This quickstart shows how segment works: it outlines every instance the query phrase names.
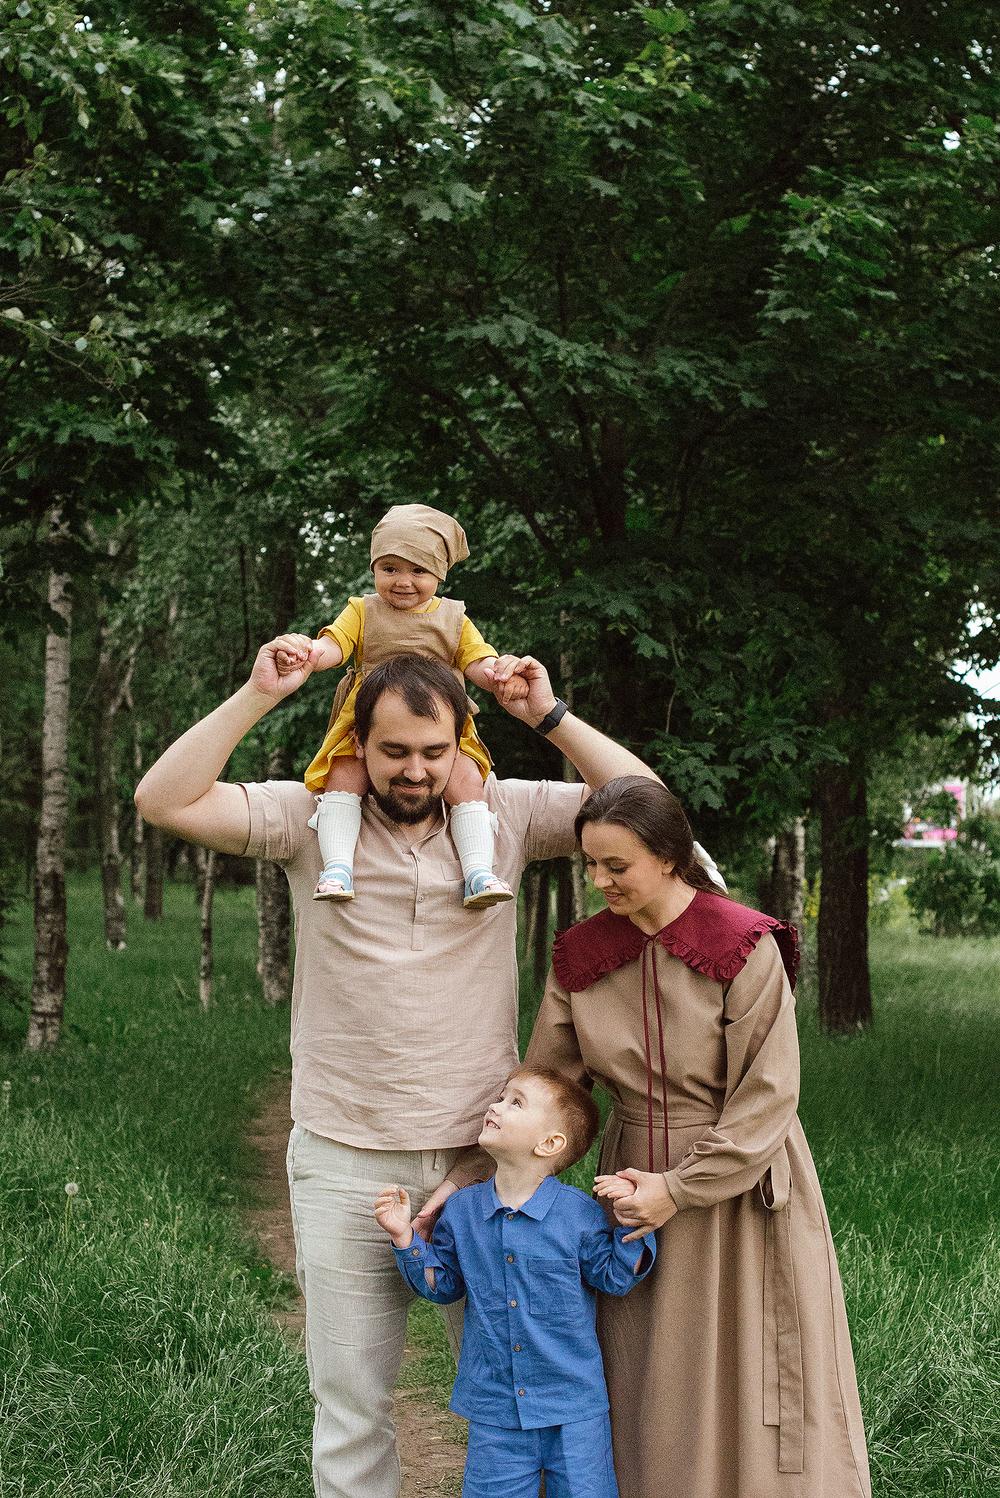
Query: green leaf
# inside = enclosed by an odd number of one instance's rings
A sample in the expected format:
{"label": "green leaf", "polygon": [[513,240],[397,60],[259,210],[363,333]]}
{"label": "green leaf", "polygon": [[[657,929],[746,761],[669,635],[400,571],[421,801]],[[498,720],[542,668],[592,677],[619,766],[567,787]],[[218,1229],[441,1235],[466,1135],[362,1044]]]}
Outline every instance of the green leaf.
{"label": "green leaf", "polygon": [[495,8],[513,22],[519,29],[527,29],[535,25],[535,16],[527,9],[511,0],[501,0]]}
{"label": "green leaf", "polygon": [[649,9],[643,12],[643,18],[652,29],[662,36],[672,36],[678,34],[688,26],[689,18],[683,11],[673,8],[669,10],[655,9]]}
{"label": "green leaf", "polygon": [[396,104],[389,93],[385,89],[376,88],[369,91],[369,97],[379,111],[387,116],[392,122],[401,118],[403,112]]}

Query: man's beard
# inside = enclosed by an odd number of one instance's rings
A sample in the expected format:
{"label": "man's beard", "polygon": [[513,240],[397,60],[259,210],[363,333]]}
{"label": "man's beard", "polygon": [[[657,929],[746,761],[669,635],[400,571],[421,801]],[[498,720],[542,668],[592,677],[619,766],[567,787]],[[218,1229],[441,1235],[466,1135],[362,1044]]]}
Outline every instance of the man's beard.
{"label": "man's beard", "polygon": [[415,824],[439,813],[443,797],[428,787],[423,796],[418,797],[401,793],[391,782],[388,791],[383,794],[371,786],[371,794],[376,803],[385,815],[398,824]]}

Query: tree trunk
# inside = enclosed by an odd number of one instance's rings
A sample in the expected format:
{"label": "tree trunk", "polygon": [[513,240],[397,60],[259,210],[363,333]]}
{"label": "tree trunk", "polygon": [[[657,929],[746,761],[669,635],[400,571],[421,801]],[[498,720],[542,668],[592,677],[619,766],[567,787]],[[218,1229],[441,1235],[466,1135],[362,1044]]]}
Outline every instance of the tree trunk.
{"label": "tree trunk", "polygon": [[[272,1008],[289,1001],[291,983],[291,920],[289,891],[284,872],[274,863],[258,859],[256,869],[258,936],[258,972],[265,1004]],[[274,635],[287,632],[294,618],[297,599],[297,562],[295,546],[283,535],[274,537],[268,547],[264,592]],[[288,779],[292,773],[291,754],[285,747],[278,747],[269,754],[267,773],[271,779]]]}
{"label": "tree trunk", "polygon": [[214,850],[207,849],[202,851],[198,864],[200,891],[200,931],[201,937],[199,975],[199,999],[202,1010],[207,1010],[211,1004],[213,981],[213,906],[217,856]]}
{"label": "tree trunk", "polygon": [[123,694],[121,685],[115,680],[116,667],[103,621],[98,621],[97,712],[95,730],[95,760],[96,806],[102,881],[105,937],[108,949],[124,951],[126,944],[125,907],[121,887],[121,855],[118,819],[118,772],[116,732],[118,714]]}
{"label": "tree trunk", "polygon": [[803,919],[805,866],[805,821],[799,817],[790,828],[778,834],[774,841],[769,897],[769,902],[765,907],[769,913],[800,927]]}
{"label": "tree trunk", "polygon": [[[144,829],[145,825],[138,808],[134,807],[133,815],[132,842],[130,857],[130,878],[133,900],[137,903],[144,899],[145,873],[144,842]],[[142,778],[142,756],[140,738],[137,721],[133,720],[133,768],[136,786]]]}
{"label": "tree trunk", "polygon": [[[576,852],[569,858],[570,882],[569,907],[569,921],[565,924],[574,924],[584,919],[586,912],[586,879],[582,856]],[[570,711],[575,711],[575,676],[573,654],[566,641],[569,621],[567,611],[560,611],[560,622],[563,645],[560,652],[560,672],[564,698]],[[563,757],[563,780],[570,783],[580,783],[579,773],[567,757]]]}
{"label": "tree trunk", "polygon": [[[52,571],[49,576],[48,605],[64,624],[61,633],[50,627],[46,635],[42,765],[42,800],[36,847],[34,891],[35,901],[35,947],[30,1019],[26,1040],[27,1049],[35,1051],[51,1048],[58,1042],[64,1009],[67,949],[65,875],[65,847],[68,810],[68,768],[67,757],[70,695],[70,650],[71,604],[69,576]],[[60,512],[54,511],[50,520],[53,536],[61,530]]]}
{"label": "tree trunk", "polygon": [[536,987],[540,989],[545,981],[549,964],[550,889],[551,885],[551,865],[547,861],[539,865],[536,896],[536,913],[532,935],[532,952],[533,974]]}
{"label": "tree trunk", "polygon": [[[258,955],[257,970],[261,983],[265,1004],[271,1008],[289,1001],[290,995],[291,943],[291,923],[289,893],[287,880],[280,866],[270,861],[256,860],[256,879],[258,934]],[[277,749],[269,755],[268,774],[273,779],[287,778],[290,774],[290,760],[287,750]]]}
{"label": "tree trunk", "polygon": [[821,844],[821,886],[818,934],[819,1013],[823,1029],[843,1034],[865,1028],[872,1020],[872,1006],[868,957],[868,835],[866,774],[862,762],[828,766],[821,775],[818,788]]}
{"label": "tree trunk", "polygon": [[144,834],[145,872],[144,913],[147,920],[158,920],[162,918],[163,912],[164,880],[164,855],[162,830],[158,827],[147,824]]}

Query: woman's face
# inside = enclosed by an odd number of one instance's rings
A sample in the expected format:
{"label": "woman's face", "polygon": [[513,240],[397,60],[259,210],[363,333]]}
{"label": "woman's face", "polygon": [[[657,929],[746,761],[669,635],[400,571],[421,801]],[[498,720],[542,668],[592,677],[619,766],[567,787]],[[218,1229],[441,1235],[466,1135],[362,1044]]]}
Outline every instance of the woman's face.
{"label": "woman's face", "polygon": [[662,898],[674,880],[672,863],[651,852],[635,834],[626,828],[611,823],[587,823],[583,829],[581,838],[586,868],[596,887],[604,896],[611,910],[620,914],[632,916],[642,912]]}

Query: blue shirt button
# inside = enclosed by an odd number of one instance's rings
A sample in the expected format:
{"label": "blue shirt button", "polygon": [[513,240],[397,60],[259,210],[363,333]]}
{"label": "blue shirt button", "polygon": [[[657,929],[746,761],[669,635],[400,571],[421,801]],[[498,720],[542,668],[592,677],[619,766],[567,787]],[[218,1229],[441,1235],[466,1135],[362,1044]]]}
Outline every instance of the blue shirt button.
{"label": "blue shirt button", "polygon": [[516,1299],[511,1299],[509,1304],[512,1308],[516,1308],[518,1303]]}

